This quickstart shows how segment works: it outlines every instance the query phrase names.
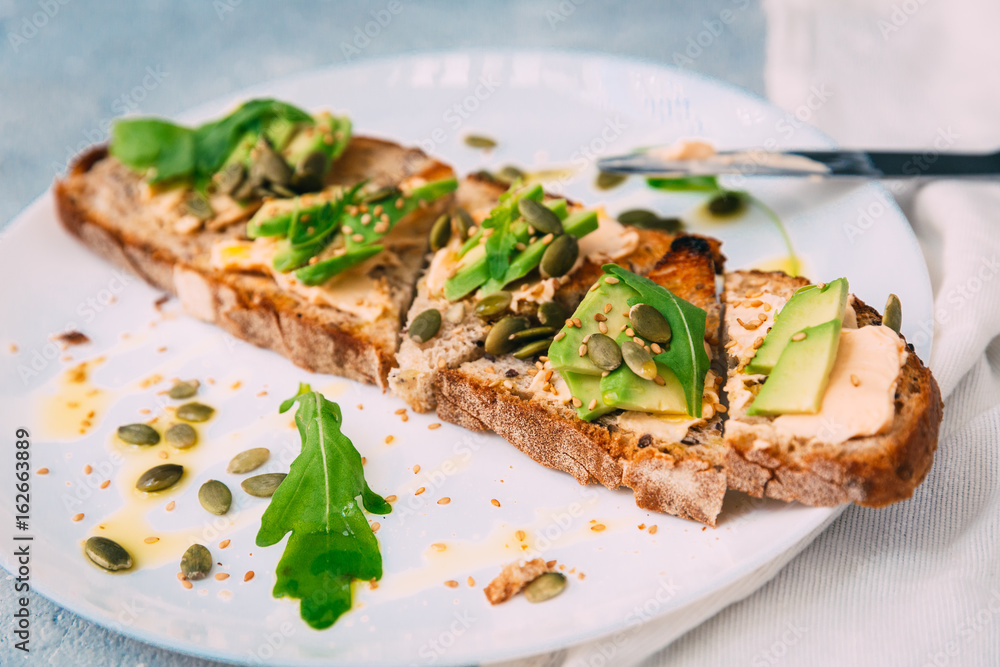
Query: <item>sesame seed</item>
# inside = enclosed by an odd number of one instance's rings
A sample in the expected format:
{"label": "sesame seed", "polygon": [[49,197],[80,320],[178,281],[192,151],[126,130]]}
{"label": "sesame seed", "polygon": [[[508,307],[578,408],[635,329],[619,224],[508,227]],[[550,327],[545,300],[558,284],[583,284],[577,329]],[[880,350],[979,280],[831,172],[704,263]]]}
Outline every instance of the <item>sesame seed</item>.
{"label": "sesame seed", "polygon": [[605,314],[609,313],[612,309],[613,307],[611,303],[607,303],[604,308],[604,312]]}
{"label": "sesame seed", "polygon": [[597,290],[599,286],[599,282],[597,283],[596,283],[588,290],[592,292]]}
{"label": "sesame seed", "polygon": [[425,487],[420,487],[415,491],[414,495],[420,495],[426,491]]}
{"label": "sesame seed", "polygon": [[765,302],[763,305],[764,312],[768,312],[772,310],[772,307],[770,303]]}
{"label": "sesame seed", "polygon": [[798,342],[805,339],[807,336],[806,332],[802,331],[801,331],[792,336],[790,340]]}
{"label": "sesame seed", "polygon": [[573,396],[571,401],[574,406],[578,408],[583,406],[582,405],[582,400],[577,397]]}
{"label": "sesame seed", "polygon": [[446,550],[447,548],[445,544],[443,543],[435,543],[430,546],[437,552],[442,552]]}
{"label": "sesame seed", "polygon": [[655,354],[659,354],[662,352],[662,348],[656,343],[655,342],[650,345],[651,352]]}
{"label": "sesame seed", "polygon": [[193,584],[189,581],[185,579],[181,581],[182,586],[186,589],[190,589],[193,588]]}
{"label": "sesame seed", "polygon": [[632,341],[638,345],[645,347],[645,343],[642,339],[637,336],[635,336]]}
{"label": "sesame seed", "polygon": [[654,376],[654,380],[657,384],[661,386],[665,386],[666,383],[663,377],[659,375]]}
{"label": "sesame seed", "polygon": [[215,575],[215,579],[219,581],[223,581],[229,578],[231,576],[227,573],[218,573]]}
{"label": "sesame seed", "polygon": [[763,337],[758,337],[754,340],[753,345],[753,349],[758,349],[763,343]]}
{"label": "sesame seed", "polygon": [[158,452],[158,454],[159,458],[163,459],[167,459],[169,456],[168,452],[164,451],[166,450],[162,450]]}
{"label": "sesame seed", "polygon": [[484,228],[482,234],[482,238],[486,238],[490,236],[494,233],[494,228]]}
{"label": "sesame seed", "polygon": [[755,299],[749,302],[749,306],[754,308],[759,307],[761,306],[763,302],[759,299]]}
{"label": "sesame seed", "polygon": [[219,543],[219,547],[220,549],[224,549],[228,547],[231,543],[229,539],[225,539]]}
{"label": "sesame seed", "polygon": [[565,320],[565,326],[571,328],[575,326],[575,324],[572,319],[572,318]]}
{"label": "sesame seed", "polygon": [[594,334],[586,334],[582,340],[582,343],[587,344],[593,335]]}
{"label": "sesame seed", "polygon": [[371,528],[373,532],[373,533],[378,531],[381,527],[379,522],[374,522],[371,524]]}
{"label": "sesame seed", "polygon": [[501,506],[500,502],[496,499],[491,499],[491,504],[492,504],[497,507],[499,507]]}
{"label": "sesame seed", "polygon": [[737,341],[736,340],[732,340],[727,343],[724,346],[725,349],[730,349],[736,346],[737,345]]}
{"label": "sesame seed", "polygon": [[99,489],[104,489],[108,487],[110,484],[110,480],[104,480],[100,485]]}
{"label": "sesame seed", "polygon": [[713,406],[716,411],[720,413],[725,413],[728,411],[727,410],[726,406],[720,403],[715,403]]}
{"label": "sesame seed", "polygon": [[421,466],[418,464],[417,464],[413,466],[413,473],[416,474],[421,470]]}
{"label": "sesame seed", "polygon": [[515,534],[516,539],[520,541],[524,541],[526,537],[526,533],[522,530],[517,530]]}
{"label": "sesame seed", "polygon": [[453,580],[449,580],[444,582],[446,586],[447,586],[451,588],[456,588],[460,585],[457,581]]}
{"label": "sesame seed", "polygon": [[587,355],[587,345],[585,344],[581,344],[579,348],[578,353],[580,357],[583,357]]}
{"label": "sesame seed", "polygon": [[383,213],[380,218],[380,221],[386,225],[390,224],[390,219],[388,215],[388,214]]}
{"label": "sesame seed", "polygon": [[377,223],[373,228],[374,231],[379,234],[383,234],[387,232],[389,227],[386,222],[382,221]]}
{"label": "sesame seed", "polygon": [[634,334],[634,330],[629,327],[628,326],[625,330],[626,335],[630,337],[634,337],[635,333]]}
{"label": "sesame seed", "polygon": [[558,341],[563,339],[566,335],[566,331],[559,331],[553,338],[554,341]]}
{"label": "sesame seed", "polygon": [[607,321],[607,317],[604,314],[600,313],[595,313],[594,315],[594,319],[599,322],[603,322]]}
{"label": "sesame seed", "polygon": [[37,472],[38,475],[45,475],[49,474],[49,469],[44,467],[38,469]]}
{"label": "sesame seed", "polygon": [[387,444],[391,444],[394,440],[394,436],[392,435],[387,435],[384,441],[386,445]]}
{"label": "sesame seed", "polygon": [[648,531],[651,535],[656,533],[657,531],[657,525],[653,525],[649,527]]}
{"label": "sesame seed", "polygon": [[350,226],[346,225],[345,225],[341,227],[341,232],[346,235],[346,234],[350,234],[353,230]]}
{"label": "sesame seed", "polygon": [[606,276],[604,280],[605,280],[605,283],[610,284],[617,284],[621,281],[616,277],[612,276]]}
{"label": "sesame seed", "polygon": [[551,233],[544,235],[541,240],[543,244],[543,245],[547,245],[551,243],[554,239],[554,235]]}
{"label": "sesame seed", "polygon": [[574,316],[573,321],[574,325],[578,328],[582,328],[582,323],[580,319],[575,317]]}
{"label": "sesame seed", "polygon": [[754,299],[758,298],[762,296],[764,292],[762,291],[752,292],[748,290],[745,295],[747,299]]}
{"label": "sesame seed", "polygon": [[176,505],[175,501],[171,501],[165,506],[165,510],[169,512],[169,511],[173,511],[175,509]]}
{"label": "sesame seed", "polygon": [[543,376],[543,380],[546,382],[550,381],[554,371],[552,370],[546,370]]}
{"label": "sesame seed", "polygon": [[440,423],[433,423],[429,425],[428,424],[428,429],[431,430],[435,430],[441,427],[443,425]]}
{"label": "sesame seed", "polygon": [[852,385],[856,387],[860,386],[861,382],[857,375],[851,373],[850,378]]}
{"label": "sesame seed", "polygon": [[400,408],[395,411],[394,414],[399,415],[406,413],[406,408]]}
{"label": "sesame seed", "polygon": [[88,475],[92,473],[93,470],[92,467],[88,464],[84,466],[83,472]]}
{"label": "sesame seed", "polygon": [[475,586],[475,581],[473,577],[469,576],[467,579],[468,586],[473,587]]}
{"label": "sesame seed", "polygon": [[609,330],[607,324],[604,322],[599,322],[598,325],[599,331],[603,334],[607,334]]}
{"label": "sesame seed", "polygon": [[82,513],[77,513],[72,517],[72,521],[77,522],[81,521],[84,517],[85,515]]}
{"label": "sesame seed", "polygon": [[601,532],[605,530],[606,526],[598,523],[598,524],[593,525],[591,526],[591,530],[595,532]]}
{"label": "sesame seed", "polygon": [[351,237],[354,242],[359,243],[363,242],[365,238],[363,234],[357,233]]}
{"label": "sesame seed", "polygon": [[762,313],[758,314],[757,319],[762,323],[766,321],[767,321],[768,317],[765,313]]}
{"label": "sesame seed", "polygon": [[588,405],[588,410],[594,410],[596,407],[597,403],[597,399],[595,398],[593,399],[592,399]]}
{"label": "sesame seed", "polygon": [[251,570],[246,572],[243,578],[243,582],[247,582],[253,579],[255,575],[254,571]]}
{"label": "sesame seed", "polygon": [[356,406],[358,410],[363,410],[364,408],[363,404],[360,403]]}
{"label": "sesame seed", "polygon": [[394,495],[390,495],[385,498],[386,502],[391,503],[396,501],[398,496]]}
{"label": "sesame seed", "polygon": [[144,543],[149,544],[153,544],[158,542],[160,538],[153,536],[148,537],[144,538]]}
{"label": "sesame seed", "polygon": [[526,245],[523,243],[519,242],[515,244],[515,249],[519,251],[523,251],[526,249]]}
{"label": "sesame seed", "polygon": [[820,290],[821,290],[825,289],[826,285],[825,281],[820,283],[818,283],[816,287]]}
{"label": "sesame seed", "polygon": [[383,206],[380,204],[373,209],[373,215],[378,216],[382,215],[383,211]]}
{"label": "sesame seed", "polygon": [[405,205],[405,200],[402,198],[400,198],[395,201],[395,208],[400,209]]}
{"label": "sesame seed", "polygon": [[450,503],[451,501],[450,497],[443,497],[437,501],[437,504],[442,505],[446,505]]}

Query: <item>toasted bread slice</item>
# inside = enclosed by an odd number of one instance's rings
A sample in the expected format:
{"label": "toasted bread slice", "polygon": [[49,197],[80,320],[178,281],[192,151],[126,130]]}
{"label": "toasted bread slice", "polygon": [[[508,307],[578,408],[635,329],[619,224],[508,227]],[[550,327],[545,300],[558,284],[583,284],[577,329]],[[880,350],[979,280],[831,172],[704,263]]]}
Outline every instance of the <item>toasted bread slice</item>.
{"label": "toasted bread slice", "polygon": [[[242,208],[231,200],[212,203],[219,215],[200,226],[191,226],[178,207],[183,191],[177,190],[155,195],[139,176],[108,155],[106,149],[98,146],[78,158],[65,178],[55,184],[55,197],[62,224],[90,249],[115,264],[133,271],[152,285],[178,297],[186,311],[256,345],[276,351],[307,370],[339,375],[384,387],[394,359],[402,317],[410,303],[427,248],[427,231],[437,215],[451,203],[448,196],[403,218],[385,238],[385,250],[332,280],[329,298],[312,290],[327,290],[327,286],[294,291],[284,287],[265,271],[234,271],[213,262],[213,250],[219,242],[245,240],[246,221],[256,208]],[[378,187],[450,177],[452,169],[418,151],[377,139],[355,137],[327,175],[327,185],[353,185],[367,178]]]}
{"label": "toasted bread slice", "polygon": [[[485,357],[440,372],[436,392],[438,417],[469,428],[493,430],[539,463],[571,474],[582,484],[596,481],[611,489],[626,486],[634,489],[637,506],[715,525],[726,489],[725,460],[721,414],[715,410],[723,369],[716,364],[707,381],[704,419],[665,423],[652,416],[623,412],[610,413],[588,423],[578,418],[566,395],[554,395],[545,388],[553,382],[547,369],[509,356],[496,359]],[[707,311],[706,344],[714,350],[719,340],[720,306],[716,292],[715,275],[723,261],[717,241],[694,236],[647,232],[642,241],[643,253],[619,261]],[[585,291],[599,275],[599,268],[580,282]],[[666,250],[652,266],[645,261],[654,250]]]}
{"label": "toasted bread slice", "polygon": [[[778,272],[738,271],[726,275],[723,299],[726,309],[724,336],[729,368],[726,389],[731,413],[726,425],[725,440],[729,450],[726,461],[728,486],[757,497],[766,497],[818,506],[831,506],[852,502],[865,506],[878,507],[909,498],[931,468],[943,406],[937,383],[910,347],[904,349],[905,359],[894,384],[893,395],[886,397],[889,418],[880,432],[841,439],[850,432],[838,430],[832,423],[828,429],[808,434],[776,427],[773,417],[747,415],[747,408],[765,377],[741,373],[752,352],[739,343],[741,323],[736,320],[739,312],[747,322],[746,309],[754,303],[770,302],[774,312],[808,281]],[[879,327],[882,323],[880,314],[852,295],[843,327]],[[860,387],[861,380],[855,376],[850,381]]]}

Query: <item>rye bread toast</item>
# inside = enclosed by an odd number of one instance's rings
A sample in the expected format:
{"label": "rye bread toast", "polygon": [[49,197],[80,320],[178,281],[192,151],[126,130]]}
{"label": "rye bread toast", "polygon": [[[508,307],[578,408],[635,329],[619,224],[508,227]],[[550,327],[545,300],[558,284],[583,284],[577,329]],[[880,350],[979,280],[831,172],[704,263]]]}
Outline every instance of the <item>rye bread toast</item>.
{"label": "rye bread toast", "polygon": [[[932,463],[943,406],[936,381],[910,347],[898,375],[892,400],[893,413],[883,432],[872,435],[854,437],[841,442],[778,433],[772,426],[772,418],[746,415],[747,398],[758,390],[764,377],[740,374],[746,355],[728,353],[729,370],[726,388],[730,406],[730,416],[726,424],[727,478],[729,487],[757,497],[766,497],[818,506],[832,506],[851,502],[865,506],[878,507],[909,498],[928,473]],[[724,328],[724,344],[735,350],[735,304],[772,295],[781,304],[808,281],[778,272],[738,271],[726,275],[723,299],[727,312]],[[853,296],[849,301],[857,327],[879,326],[883,323],[878,312]]]}
{"label": "rye bread toast", "polygon": [[[246,221],[256,208],[231,205],[215,209],[223,212],[197,230],[186,227],[178,210],[179,197],[168,193],[154,197],[141,177],[107,154],[106,147],[95,147],[75,160],[66,177],[55,184],[55,200],[63,226],[99,256],[138,275],[152,285],[178,297],[186,311],[260,347],[271,349],[310,371],[339,375],[385,387],[389,369],[393,366],[401,321],[410,303],[427,248],[427,232],[436,217],[450,202],[447,196],[405,217],[385,238],[386,250],[334,279],[337,285],[362,285],[380,296],[378,312],[364,308],[366,295],[359,296],[353,310],[285,290],[264,272],[223,270],[212,263],[212,247],[220,241],[245,239]],[[378,139],[355,136],[327,175],[326,185],[353,185],[368,178],[375,186],[395,185],[407,179],[432,180],[452,176],[452,169],[416,150]]]}

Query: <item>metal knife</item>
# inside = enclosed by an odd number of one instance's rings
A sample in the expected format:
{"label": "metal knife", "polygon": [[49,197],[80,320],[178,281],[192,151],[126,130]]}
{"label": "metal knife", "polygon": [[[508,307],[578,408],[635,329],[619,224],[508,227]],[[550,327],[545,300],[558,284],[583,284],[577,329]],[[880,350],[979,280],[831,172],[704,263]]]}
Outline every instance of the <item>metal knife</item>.
{"label": "metal knife", "polygon": [[997,176],[1000,172],[1000,152],[980,154],[966,154],[934,151],[895,152],[851,150],[794,150],[775,152],[756,150],[724,151],[707,158],[693,159],[672,159],[670,149],[653,149],[631,154],[603,158],[598,161],[598,168],[602,171],[615,173],[667,176],[702,176],[722,174],[734,174],[772,176],[862,177],[867,178]]}

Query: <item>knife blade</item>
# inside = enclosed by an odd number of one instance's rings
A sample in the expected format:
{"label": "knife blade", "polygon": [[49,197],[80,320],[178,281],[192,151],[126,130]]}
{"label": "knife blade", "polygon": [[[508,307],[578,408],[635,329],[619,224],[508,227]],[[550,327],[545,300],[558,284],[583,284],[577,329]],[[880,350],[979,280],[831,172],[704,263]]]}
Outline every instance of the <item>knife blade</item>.
{"label": "knife blade", "polygon": [[758,150],[722,151],[709,157],[694,159],[677,159],[670,156],[672,150],[653,148],[642,152],[603,158],[598,161],[598,168],[604,172],[665,176],[702,176],[724,174],[734,174],[770,176],[805,176],[883,178],[944,176],[948,177],[993,176],[1000,174],[1000,152],[988,153],[953,153],[930,150],[909,152],[852,150],[793,150],[777,152]]}

